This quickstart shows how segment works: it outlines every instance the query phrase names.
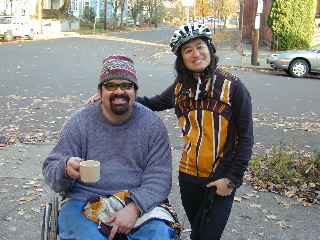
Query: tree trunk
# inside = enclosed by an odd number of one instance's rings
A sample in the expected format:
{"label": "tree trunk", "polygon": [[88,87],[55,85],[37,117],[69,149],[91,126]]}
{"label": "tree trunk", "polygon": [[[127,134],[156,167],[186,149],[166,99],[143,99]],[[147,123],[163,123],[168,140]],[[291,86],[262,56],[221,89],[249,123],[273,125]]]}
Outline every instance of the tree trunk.
{"label": "tree trunk", "polygon": [[58,17],[59,19],[63,17],[64,15],[68,10],[71,4],[71,0],[64,0],[64,2],[62,6],[57,10],[58,12]]}

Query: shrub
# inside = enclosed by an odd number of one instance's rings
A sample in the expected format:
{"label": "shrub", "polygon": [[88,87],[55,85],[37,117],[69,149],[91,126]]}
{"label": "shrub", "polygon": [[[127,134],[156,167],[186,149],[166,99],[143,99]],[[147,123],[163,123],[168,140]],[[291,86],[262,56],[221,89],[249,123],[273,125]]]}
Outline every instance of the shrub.
{"label": "shrub", "polygon": [[277,34],[279,38],[279,50],[286,50],[290,49],[310,47],[313,38],[315,25],[314,21],[315,11],[315,0],[273,0],[272,6],[270,12],[268,19],[268,25],[272,30],[273,34]]}
{"label": "shrub", "polygon": [[253,158],[249,163],[249,170],[250,180],[256,189],[267,189],[270,191],[297,198],[303,198],[303,201],[315,203],[320,203],[320,196],[318,192],[320,189],[320,150],[316,149],[312,152],[307,152],[299,150],[297,147],[295,137],[288,144],[281,140],[279,144],[272,146],[270,153],[262,157]]}
{"label": "shrub", "polygon": [[95,9],[91,7],[89,8],[85,8],[83,12],[83,17],[92,23],[96,20],[95,19],[96,14],[94,10]]}

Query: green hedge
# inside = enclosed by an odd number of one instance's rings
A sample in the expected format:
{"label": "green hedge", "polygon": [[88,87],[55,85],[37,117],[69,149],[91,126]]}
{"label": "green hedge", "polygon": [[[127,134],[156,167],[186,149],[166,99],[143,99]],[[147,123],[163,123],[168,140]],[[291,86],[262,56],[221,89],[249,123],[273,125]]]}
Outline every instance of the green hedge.
{"label": "green hedge", "polygon": [[312,42],[315,26],[315,20],[314,22],[316,8],[314,0],[273,0],[272,6],[270,12],[268,20],[268,24],[271,29],[273,33],[278,35],[279,42],[278,45],[280,50],[285,50],[292,49],[309,47]]}

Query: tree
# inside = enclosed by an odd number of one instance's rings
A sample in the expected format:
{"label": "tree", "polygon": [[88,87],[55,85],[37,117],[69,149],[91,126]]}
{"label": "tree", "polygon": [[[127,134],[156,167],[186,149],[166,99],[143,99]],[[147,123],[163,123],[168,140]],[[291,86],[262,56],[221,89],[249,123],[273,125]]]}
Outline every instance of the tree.
{"label": "tree", "polygon": [[[157,26],[160,22],[164,20],[167,14],[167,9],[162,2],[158,3],[157,3],[155,11],[156,14],[154,15],[156,16],[155,21],[155,26],[157,29]],[[158,1],[160,0],[156,0]]]}
{"label": "tree", "polygon": [[136,24],[138,16],[140,15],[139,24],[142,28],[143,24],[142,17],[143,8],[147,2],[149,0],[131,0],[129,9],[131,12],[132,18]]}
{"label": "tree", "polygon": [[155,24],[155,28],[157,28],[158,23],[161,18],[164,18],[165,14],[163,10],[164,7],[162,2],[159,2],[159,0],[146,0],[145,4],[145,8],[147,11],[149,16],[148,20],[148,24],[150,27],[153,22]]}
{"label": "tree", "polygon": [[238,1],[236,0],[213,0],[212,7],[213,5],[213,10],[215,17],[217,17],[224,20],[224,24],[226,24],[226,19],[227,19],[233,16],[237,15],[237,7]]}
{"label": "tree", "polygon": [[172,24],[175,24],[176,19],[178,19],[182,18],[182,13],[180,9],[181,8],[171,7],[173,8],[168,8],[163,10],[165,15],[164,18],[165,16],[166,21]]}
{"label": "tree", "polygon": [[120,14],[120,28],[124,27],[123,26],[123,14],[125,6],[125,0],[119,0]]}
{"label": "tree", "polygon": [[119,5],[119,1],[117,0],[110,0],[110,3],[112,7],[112,20],[113,28],[115,28],[118,20],[117,17],[117,13]]}
{"label": "tree", "polygon": [[213,11],[211,0],[195,0],[194,5],[195,5],[194,8],[195,10],[193,14],[194,18],[200,18],[204,19],[205,16],[209,16],[212,15]]}
{"label": "tree", "polygon": [[162,19],[165,18],[166,13],[164,5],[162,1],[158,0],[130,0],[129,6],[128,9],[130,10],[132,19],[134,20],[135,24],[139,21],[139,26],[141,27],[143,26],[144,18],[148,20],[148,25],[151,26],[151,23],[154,23],[156,28],[161,18]]}
{"label": "tree", "polygon": [[316,9],[314,0],[273,0],[272,6],[270,12],[267,22],[273,33],[278,35],[278,44],[279,50],[284,50],[298,48],[309,47],[312,42],[313,37],[314,33],[314,29],[315,23],[314,24],[315,9]]}
{"label": "tree", "polygon": [[104,0],[104,11],[103,9],[104,13],[104,30],[108,29],[107,28],[107,0]]}
{"label": "tree", "polygon": [[[112,7],[112,11],[113,27],[114,29],[118,23],[119,19],[120,19],[120,27],[123,27],[123,14],[125,2],[125,0],[110,0],[110,3]],[[119,18],[118,14],[118,10],[120,9],[120,18]]]}
{"label": "tree", "polygon": [[64,0],[64,2],[62,6],[57,10],[58,14],[59,19],[60,18],[65,15],[65,14],[68,10],[69,9],[71,4],[71,0]]}
{"label": "tree", "polygon": [[96,15],[95,11],[93,7],[88,8],[84,9],[83,13],[83,17],[88,20],[88,21],[93,23],[94,21],[95,23],[95,19]]}

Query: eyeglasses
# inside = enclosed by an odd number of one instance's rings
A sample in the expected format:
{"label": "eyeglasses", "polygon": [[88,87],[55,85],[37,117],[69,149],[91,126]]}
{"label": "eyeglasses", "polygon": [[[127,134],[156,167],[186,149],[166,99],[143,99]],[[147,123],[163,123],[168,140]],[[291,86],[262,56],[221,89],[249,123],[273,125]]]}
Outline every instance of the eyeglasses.
{"label": "eyeglasses", "polygon": [[130,90],[132,88],[133,84],[134,83],[129,82],[119,83],[117,83],[108,82],[103,84],[108,91],[115,91],[119,86],[121,89],[122,90]]}

